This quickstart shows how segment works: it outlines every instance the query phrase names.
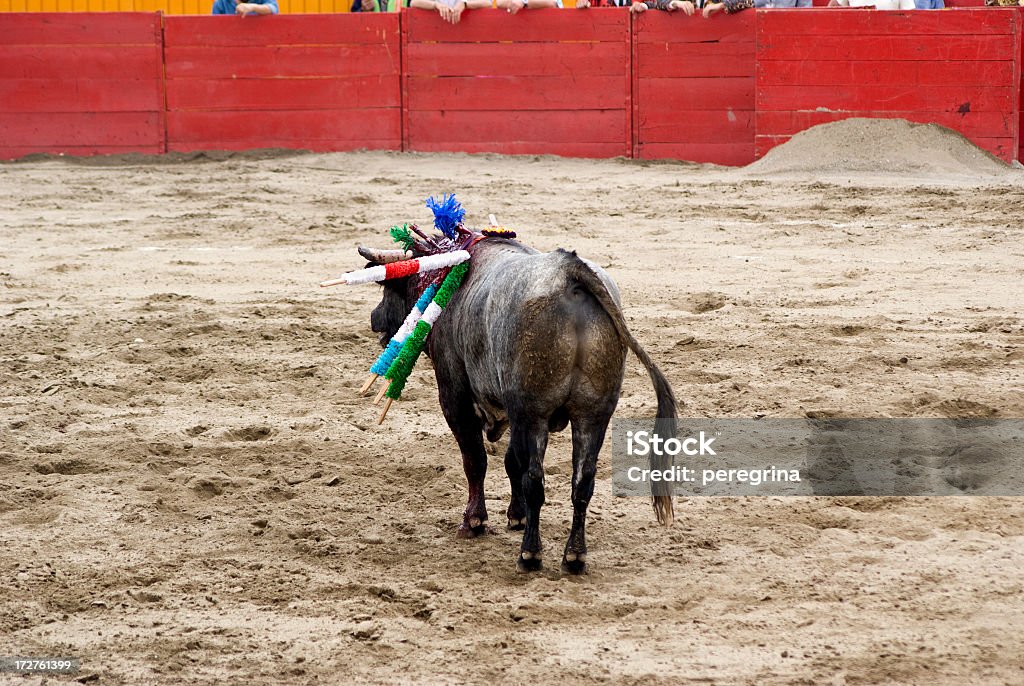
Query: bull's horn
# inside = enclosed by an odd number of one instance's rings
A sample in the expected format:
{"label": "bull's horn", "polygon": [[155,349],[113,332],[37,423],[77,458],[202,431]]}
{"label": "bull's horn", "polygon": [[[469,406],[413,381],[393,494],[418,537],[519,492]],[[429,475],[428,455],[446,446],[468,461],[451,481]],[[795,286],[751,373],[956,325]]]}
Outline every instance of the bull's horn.
{"label": "bull's horn", "polygon": [[378,249],[359,246],[358,251],[363,258],[376,264],[386,264],[408,259],[412,257],[412,252],[399,249]]}

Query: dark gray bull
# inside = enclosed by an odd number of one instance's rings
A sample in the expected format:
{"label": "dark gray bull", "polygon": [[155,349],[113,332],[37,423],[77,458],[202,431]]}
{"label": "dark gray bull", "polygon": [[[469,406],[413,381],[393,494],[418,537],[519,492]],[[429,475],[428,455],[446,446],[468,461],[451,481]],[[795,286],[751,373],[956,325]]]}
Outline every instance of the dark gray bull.
{"label": "dark gray bull", "polygon": [[[491,238],[472,246],[471,271],[429,336],[428,353],[433,361],[442,411],[460,447],[469,487],[468,503],[457,535],[469,538],[487,532],[484,484],[487,462],[482,433],[493,443],[511,428],[505,464],[511,487],[511,500],[507,512],[509,529],[525,529],[517,563],[522,570],[538,570],[541,565],[540,510],[545,500],[543,462],[549,433],[572,425],[573,459],[572,500],[574,515],[561,566],[569,573],[583,573],[586,561],[585,520],[594,485],[598,454],[619,398],[627,349],[632,350],[648,370],[657,395],[659,418],[676,418],[676,402],[668,381],[631,334],[620,310],[617,286],[599,267],[563,250],[543,254],[511,240]],[[385,281],[383,298],[370,317],[383,346],[397,330],[418,295],[410,278]],[[658,521],[668,525],[673,515],[671,495],[655,495],[653,502]]]}

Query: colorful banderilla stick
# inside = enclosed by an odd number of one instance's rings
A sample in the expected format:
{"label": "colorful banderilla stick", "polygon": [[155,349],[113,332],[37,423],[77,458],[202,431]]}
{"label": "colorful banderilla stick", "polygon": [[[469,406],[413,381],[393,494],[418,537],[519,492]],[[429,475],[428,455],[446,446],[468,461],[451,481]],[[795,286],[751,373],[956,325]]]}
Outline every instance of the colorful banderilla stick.
{"label": "colorful banderilla stick", "polygon": [[463,250],[430,255],[415,259],[389,263],[347,273],[338,278],[321,282],[319,286],[324,287],[342,284],[358,284],[376,282],[408,276],[454,266],[470,259],[470,252]]}
{"label": "colorful banderilla stick", "polygon": [[376,403],[386,394],[388,399],[381,412],[378,423],[382,423],[393,401],[399,398],[406,384],[407,379],[424,347],[427,336],[455,292],[461,284],[469,267],[469,263],[461,262],[454,267],[445,278],[436,294],[402,347],[401,351],[386,372],[385,377],[391,383],[377,396]]}
{"label": "colorful banderilla stick", "polygon": [[361,388],[358,395],[365,395],[380,376],[384,376],[400,352],[405,341],[412,332],[424,312],[432,301],[438,290],[439,286],[431,283],[419,298],[399,329],[390,341],[385,349],[370,368],[371,375]]}

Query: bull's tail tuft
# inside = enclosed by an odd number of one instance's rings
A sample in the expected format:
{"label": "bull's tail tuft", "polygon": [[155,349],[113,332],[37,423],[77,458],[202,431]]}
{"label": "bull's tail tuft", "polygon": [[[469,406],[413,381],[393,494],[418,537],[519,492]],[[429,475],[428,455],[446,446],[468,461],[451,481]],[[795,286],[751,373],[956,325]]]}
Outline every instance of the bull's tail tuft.
{"label": "bull's tail tuft", "polygon": [[[668,380],[631,333],[620,308],[597,273],[573,252],[562,251],[566,256],[570,275],[574,278],[594,297],[609,316],[620,338],[637,357],[647,370],[655,390],[657,401],[657,415],[656,430],[659,435],[676,436],[677,402]],[[652,505],[659,524],[670,527],[675,519],[671,482],[658,481],[652,483]],[[652,451],[650,468],[663,470],[671,467],[671,456],[655,456]]]}

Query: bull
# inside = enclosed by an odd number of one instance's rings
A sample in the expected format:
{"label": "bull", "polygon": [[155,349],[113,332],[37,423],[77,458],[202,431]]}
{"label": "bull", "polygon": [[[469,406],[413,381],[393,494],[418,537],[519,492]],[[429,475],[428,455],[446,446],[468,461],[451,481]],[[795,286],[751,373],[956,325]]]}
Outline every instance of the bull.
{"label": "bull", "polygon": [[[492,442],[511,432],[504,462],[512,491],[507,516],[509,530],[524,530],[517,565],[523,572],[541,569],[540,511],[545,501],[543,462],[550,432],[561,431],[571,424],[573,454],[572,525],[562,558],[562,570],[573,575],[585,572],[587,556],[585,529],[587,511],[594,489],[598,455],[620,395],[628,349],[632,351],[647,369],[656,393],[659,419],[670,421],[673,434],[677,403],[667,379],[631,334],[622,314],[617,286],[601,268],[563,249],[543,254],[512,239],[492,238],[473,244],[470,272],[428,338],[427,352],[433,362],[442,412],[460,448],[469,493],[458,536],[471,539],[488,531],[484,491],[487,457],[483,437]],[[386,346],[420,293],[414,276],[384,282],[383,298],[371,313],[371,326]],[[659,523],[670,524],[674,515],[671,496],[663,491],[651,498]],[[374,262],[374,251],[360,249],[362,255]]]}

